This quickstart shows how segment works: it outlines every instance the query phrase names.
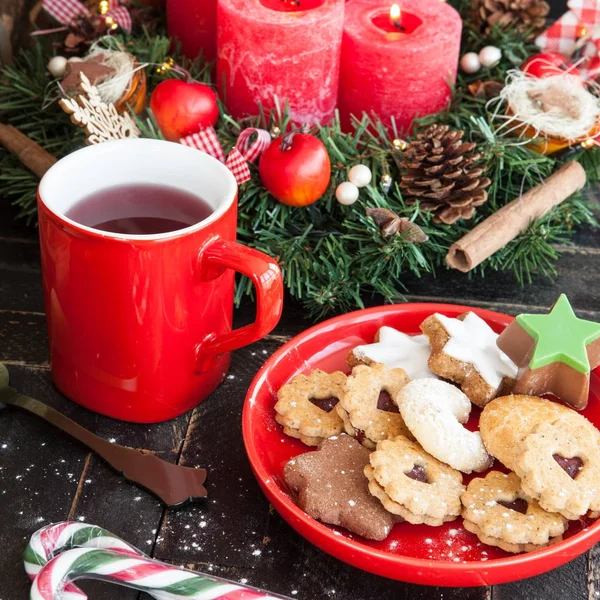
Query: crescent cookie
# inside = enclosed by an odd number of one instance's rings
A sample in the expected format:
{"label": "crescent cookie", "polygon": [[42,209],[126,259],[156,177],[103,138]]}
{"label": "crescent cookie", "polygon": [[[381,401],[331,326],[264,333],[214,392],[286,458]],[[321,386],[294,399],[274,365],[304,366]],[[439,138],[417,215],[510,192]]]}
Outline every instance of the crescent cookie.
{"label": "crescent cookie", "polygon": [[521,479],[523,490],[538,501],[543,508],[549,511],[562,513],[567,519],[578,519],[590,510],[594,512],[600,510],[600,448],[596,429],[588,422],[580,425],[568,420],[558,419],[552,422],[542,422],[524,440],[522,446],[523,452],[516,462],[515,471]]}
{"label": "crescent cookie", "polygon": [[365,467],[365,474],[369,481],[369,491],[378,499],[389,512],[400,516],[410,523],[438,526],[445,522],[454,520],[460,515],[461,509],[460,497],[464,490],[461,473],[440,462],[426,452],[415,443],[401,435],[391,440],[384,440],[378,443],[376,451],[370,455],[370,464]]}
{"label": "crescent cookie", "polygon": [[343,431],[343,421],[335,409],[343,393],[343,386],[346,380],[346,375],[340,371],[329,374],[318,369],[307,375],[297,375],[287,384],[282,387],[277,394],[278,400],[275,406],[275,419],[284,429],[284,433],[292,437],[297,438],[309,446],[317,446],[325,439]]}
{"label": "crescent cookie", "polygon": [[533,396],[521,395],[511,395],[494,399],[485,407],[480,416],[479,426],[482,439],[488,451],[508,468],[514,471],[517,460],[523,451],[522,444],[526,437],[541,423],[561,419],[582,425],[590,423],[583,416],[571,409],[555,402]]}
{"label": "crescent cookie", "polygon": [[561,540],[568,525],[567,521],[561,515],[545,511],[539,504],[523,491],[520,480],[514,473],[506,474],[496,471],[492,471],[483,478],[474,478],[460,498],[464,507],[462,513],[465,529],[477,535],[483,543],[499,547],[508,552],[516,553],[536,550]]}
{"label": "crescent cookie", "polygon": [[428,338],[431,346],[431,355],[428,363],[429,367],[435,374],[458,384],[474,404],[483,407],[496,396],[511,389],[519,369],[496,345],[497,335],[485,321],[472,312],[467,312],[457,318],[450,318],[437,313],[425,319],[421,325],[421,329]]}
{"label": "crescent cookie", "polygon": [[340,397],[340,401],[336,408],[338,415],[343,421],[346,432],[354,437],[369,449],[374,449],[378,441],[395,437],[399,435],[412,436],[407,428],[395,402],[396,397],[402,388],[408,383],[409,379],[403,369],[389,369],[382,364],[376,364],[372,366],[360,365],[355,367],[345,383],[343,393]]}
{"label": "crescent cookie", "polygon": [[401,415],[410,431],[425,450],[439,460],[464,473],[480,472],[489,468],[493,461],[483,444],[480,433],[470,431],[461,424],[468,420],[472,405],[468,397],[455,386],[443,381],[432,379],[420,379],[411,381],[400,391],[397,400]]}

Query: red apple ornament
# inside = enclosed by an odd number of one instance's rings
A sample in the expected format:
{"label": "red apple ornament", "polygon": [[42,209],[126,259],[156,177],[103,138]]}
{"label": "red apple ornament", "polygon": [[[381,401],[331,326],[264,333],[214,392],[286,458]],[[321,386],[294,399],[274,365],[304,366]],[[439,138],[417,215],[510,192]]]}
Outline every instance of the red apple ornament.
{"label": "red apple ornament", "polygon": [[544,78],[563,74],[567,73],[579,77],[580,73],[577,68],[570,64],[569,59],[558,53],[554,52],[547,52],[538,54],[531,57],[521,66],[521,70],[534,78]]}
{"label": "red apple ornament", "polygon": [[200,127],[214,126],[219,115],[216,93],[208,86],[197,82],[188,82],[177,79],[168,79],[157,85],[151,96],[150,106],[159,127],[165,138],[170,141],[177,141],[181,138],[198,131]]}
{"label": "red apple ornament", "polygon": [[274,140],[260,158],[259,171],[262,182],[269,192],[279,201],[290,206],[301,207],[314,203],[322,196],[328,187],[331,176],[331,168],[328,153],[323,143],[312,134],[291,132]]}

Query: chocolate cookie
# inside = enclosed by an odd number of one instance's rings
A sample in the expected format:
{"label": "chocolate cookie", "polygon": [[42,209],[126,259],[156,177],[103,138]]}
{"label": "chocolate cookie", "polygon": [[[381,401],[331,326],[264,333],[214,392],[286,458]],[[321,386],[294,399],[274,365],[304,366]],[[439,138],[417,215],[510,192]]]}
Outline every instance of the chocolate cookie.
{"label": "chocolate cookie", "polygon": [[338,525],[365,538],[376,540],[384,540],[391,530],[395,518],[369,493],[368,482],[363,472],[365,467],[369,462],[369,451],[348,435],[342,434],[327,439],[320,445],[318,450],[300,455],[290,460],[286,465],[284,471],[284,478],[295,499],[297,505],[312,517],[327,524]]}
{"label": "chocolate cookie", "polygon": [[344,428],[343,421],[335,409],[342,395],[346,376],[343,372],[326,373],[317,369],[307,375],[297,375],[288,383],[280,388],[275,406],[275,419],[284,429],[284,433],[292,437],[299,439],[307,445],[316,446],[328,437],[342,432]]}

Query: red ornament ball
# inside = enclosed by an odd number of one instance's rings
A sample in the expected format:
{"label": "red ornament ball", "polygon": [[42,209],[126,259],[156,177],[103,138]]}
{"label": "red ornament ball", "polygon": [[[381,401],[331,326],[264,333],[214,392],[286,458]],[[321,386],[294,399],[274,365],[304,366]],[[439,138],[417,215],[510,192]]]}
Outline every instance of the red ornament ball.
{"label": "red ornament ball", "polygon": [[177,141],[181,138],[198,131],[200,127],[214,126],[217,121],[219,114],[216,94],[209,86],[196,82],[188,82],[176,79],[168,79],[157,85],[152,94],[150,102],[150,106],[159,127],[165,138],[170,141]]}
{"label": "red ornament ball", "polygon": [[554,52],[547,52],[538,54],[531,57],[521,66],[521,70],[530,76],[536,78],[544,78],[563,74],[567,73],[576,76],[580,76],[579,70],[569,63],[569,59],[558,53]]}
{"label": "red ornament ball", "polygon": [[268,191],[279,201],[290,206],[300,207],[309,205],[317,201],[325,192],[329,184],[331,176],[330,160],[324,144],[316,137],[310,134],[293,132],[279,137],[272,142],[260,158],[259,171],[262,182]]}

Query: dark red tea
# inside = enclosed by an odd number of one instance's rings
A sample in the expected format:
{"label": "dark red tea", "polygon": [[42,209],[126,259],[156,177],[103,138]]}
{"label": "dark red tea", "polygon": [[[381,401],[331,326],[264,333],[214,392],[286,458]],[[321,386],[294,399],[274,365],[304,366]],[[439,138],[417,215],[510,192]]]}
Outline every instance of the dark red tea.
{"label": "dark red tea", "polygon": [[161,234],[189,227],[207,218],[214,211],[210,205],[199,197],[176,188],[161,185],[131,184],[104,189],[87,196],[80,200],[65,213],[67,217],[83,225],[108,232],[133,235]]}

